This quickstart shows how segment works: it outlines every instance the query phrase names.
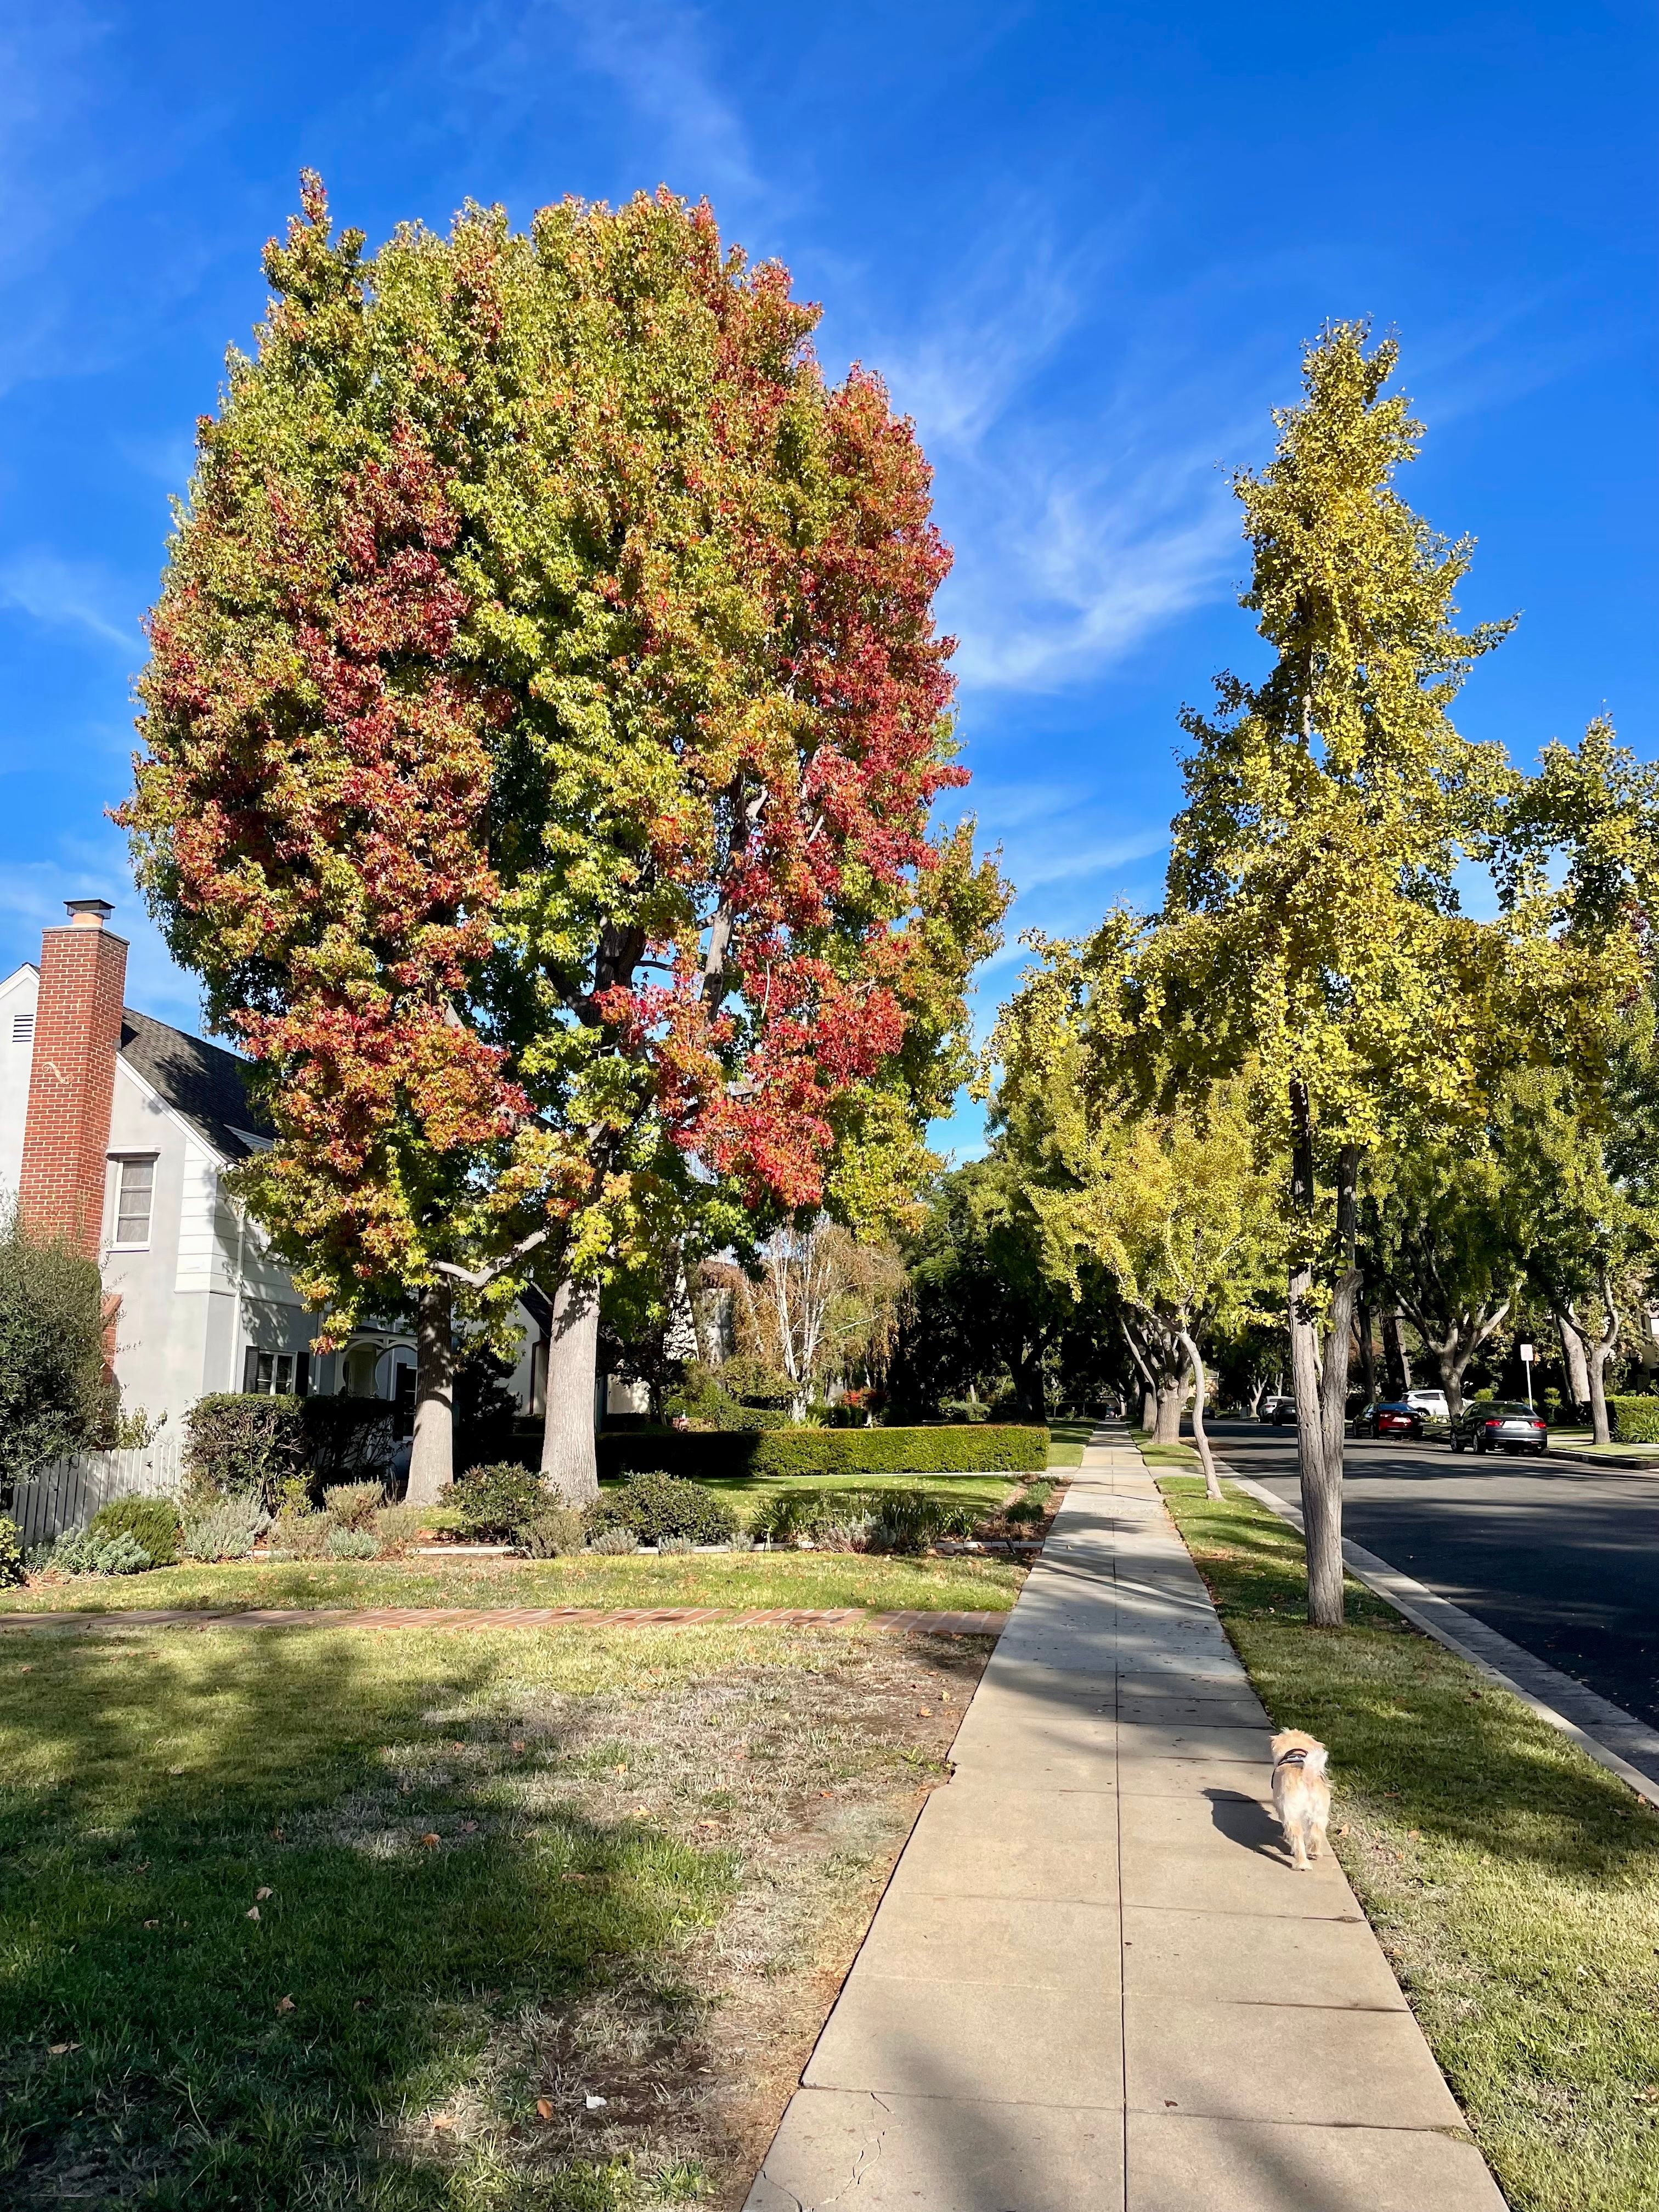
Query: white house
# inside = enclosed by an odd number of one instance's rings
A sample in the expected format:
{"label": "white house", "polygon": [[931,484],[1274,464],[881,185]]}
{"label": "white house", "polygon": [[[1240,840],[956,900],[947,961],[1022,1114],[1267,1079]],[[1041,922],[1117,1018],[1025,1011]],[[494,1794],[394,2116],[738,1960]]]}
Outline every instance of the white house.
{"label": "white house", "polygon": [[[108,1355],[125,1407],[177,1424],[196,1399],[211,1391],[347,1392],[395,1401],[404,1426],[412,1421],[416,1354],[412,1334],[395,1327],[361,1328],[342,1352],[318,1356],[309,1347],[314,1322],[258,1226],[222,1187],[226,1170],[269,1142],[246,1092],[241,1059],[123,1005],[127,945],[106,927],[112,910],[102,900],[69,901],[69,924],[44,933],[40,964],[25,963],[0,983],[0,1182],[35,1231],[64,1237],[98,1262],[105,1287]],[[523,1354],[510,1386],[526,1412],[533,1410],[540,1364],[536,1327],[526,1312]]]}

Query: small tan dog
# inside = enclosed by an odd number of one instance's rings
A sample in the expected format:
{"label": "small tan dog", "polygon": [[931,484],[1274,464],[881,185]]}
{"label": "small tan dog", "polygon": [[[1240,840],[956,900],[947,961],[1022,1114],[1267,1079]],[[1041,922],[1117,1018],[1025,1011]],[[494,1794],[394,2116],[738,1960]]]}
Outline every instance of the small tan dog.
{"label": "small tan dog", "polygon": [[1297,1870],[1308,1870],[1310,1860],[1320,1856],[1326,1845],[1330,1803],[1327,1747],[1302,1730],[1287,1730],[1272,1738],[1273,1761],[1271,1788],[1274,1807]]}

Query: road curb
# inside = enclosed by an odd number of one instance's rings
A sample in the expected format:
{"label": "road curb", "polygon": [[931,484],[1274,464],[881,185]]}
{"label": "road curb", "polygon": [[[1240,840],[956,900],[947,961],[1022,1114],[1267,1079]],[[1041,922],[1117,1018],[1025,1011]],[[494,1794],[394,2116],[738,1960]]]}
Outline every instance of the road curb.
{"label": "road curb", "polygon": [[[1659,1732],[1545,1662],[1369,1551],[1346,1540],[1342,1547],[1346,1564],[1356,1578],[1428,1636],[1474,1666],[1490,1680],[1507,1690],[1651,1806],[1659,1808]],[[1218,1458],[1217,1465],[1240,1489],[1301,1533],[1304,1522],[1300,1509]],[[1647,1761],[1646,1768],[1633,1763],[1605,1738],[1613,1729]],[[1595,1728],[1571,1717],[1562,1707],[1594,1705]]]}

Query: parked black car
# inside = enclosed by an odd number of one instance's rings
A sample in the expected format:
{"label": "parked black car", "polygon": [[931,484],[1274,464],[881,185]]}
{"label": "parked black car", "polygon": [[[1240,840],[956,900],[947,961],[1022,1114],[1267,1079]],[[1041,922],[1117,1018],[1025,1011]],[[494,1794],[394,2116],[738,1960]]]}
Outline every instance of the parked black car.
{"label": "parked black car", "polygon": [[1470,1448],[1478,1453],[1503,1449],[1511,1453],[1526,1452],[1542,1456],[1547,1447],[1547,1428],[1542,1415],[1522,1402],[1478,1401],[1468,1406],[1451,1421],[1451,1449],[1456,1453]]}
{"label": "parked black car", "polygon": [[1295,1425],[1297,1419],[1296,1401],[1292,1395],[1270,1394],[1263,1396],[1258,1404],[1258,1420],[1262,1425]]}

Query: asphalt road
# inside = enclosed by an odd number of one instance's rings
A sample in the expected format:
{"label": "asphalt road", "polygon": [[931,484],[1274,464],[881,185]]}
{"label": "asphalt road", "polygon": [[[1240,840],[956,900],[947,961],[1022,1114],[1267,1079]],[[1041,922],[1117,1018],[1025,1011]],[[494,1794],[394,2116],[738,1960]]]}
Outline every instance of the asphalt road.
{"label": "asphalt road", "polygon": [[[1454,1455],[1447,1445],[1352,1438],[1347,1445],[1344,1534],[1552,1665],[1659,1727],[1659,1474],[1614,1473],[1526,1457]],[[1295,1431],[1224,1421],[1210,1426],[1218,1453],[1237,1468],[1294,1501],[1297,1496]]]}

